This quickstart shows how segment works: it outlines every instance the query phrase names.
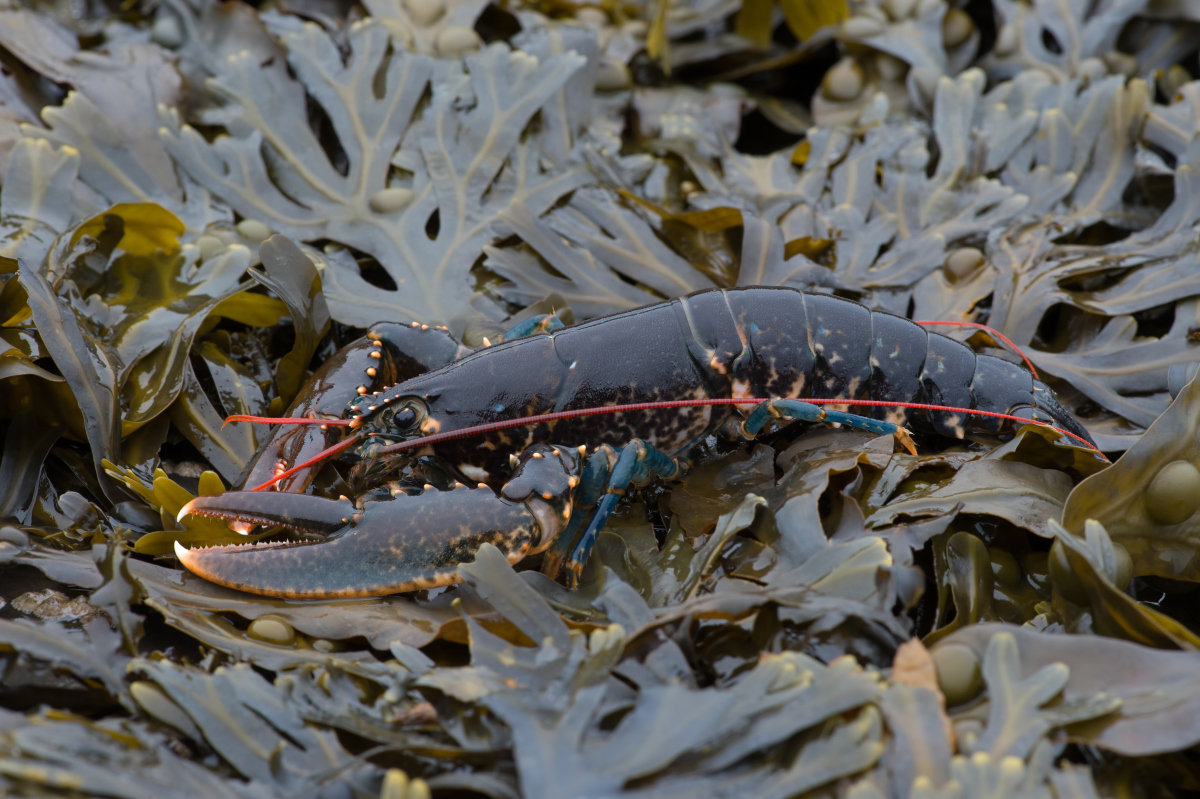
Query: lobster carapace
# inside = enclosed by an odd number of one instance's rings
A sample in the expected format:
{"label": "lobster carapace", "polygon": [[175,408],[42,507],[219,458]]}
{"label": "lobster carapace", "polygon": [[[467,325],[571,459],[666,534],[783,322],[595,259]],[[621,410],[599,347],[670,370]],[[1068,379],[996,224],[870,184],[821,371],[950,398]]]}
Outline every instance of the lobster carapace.
{"label": "lobster carapace", "polygon": [[[569,578],[576,578],[600,528],[628,487],[676,477],[686,466],[688,451],[711,434],[750,439],[777,421],[836,422],[906,439],[905,429],[957,438],[1006,435],[1015,418],[1051,424],[1091,445],[1087,432],[1026,369],[892,315],[843,299],[786,288],[709,289],[681,298],[563,328],[552,316],[523,326],[518,338],[468,353],[437,328],[379,325],[338,362],[358,385],[348,390],[345,376],[317,375],[312,392],[337,384],[350,401],[341,423],[350,429],[354,456],[377,462],[418,438],[438,442],[427,451],[462,481],[452,490],[373,492],[359,502],[278,491],[241,491],[197,499],[181,510],[252,524],[280,525],[327,536],[316,543],[276,543],[176,551],[186,567],[212,581],[260,594],[299,597],[364,596],[427,588],[457,581],[457,564],[470,561],[483,542],[495,544],[512,562],[545,550],[551,574],[565,561]],[[522,424],[529,417],[600,407],[664,401],[747,403],[640,409]],[[934,407],[869,406],[863,416],[820,408],[832,400],[847,407],[872,400]],[[372,382],[430,367],[440,358],[450,362],[379,389]],[[309,414],[331,419],[332,395],[322,394],[322,408]],[[484,425],[484,433],[455,439],[446,434]],[[332,426],[323,436],[338,437],[345,432]],[[278,461],[278,442],[267,460]],[[368,365],[355,373],[356,358]]]}

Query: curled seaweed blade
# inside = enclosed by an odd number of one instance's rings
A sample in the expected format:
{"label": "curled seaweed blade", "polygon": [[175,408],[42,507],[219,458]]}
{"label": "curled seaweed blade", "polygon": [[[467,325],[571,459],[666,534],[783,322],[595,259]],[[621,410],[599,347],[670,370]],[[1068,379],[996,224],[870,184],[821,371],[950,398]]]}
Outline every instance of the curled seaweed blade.
{"label": "curled seaweed blade", "polygon": [[42,263],[58,235],[68,229],[72,220],[70,194],[80,166],[80,153],[73,147],[55,147],[43,140],[21,140],[13,149],[5,176],[5,190],[0,209],[0,255],[38,265]]}
{"label": "curled seaweed blade", "polygon": [[[382,320],[448,322],[468,316],[471,291],[468,274],[482,246],[492,239],[491,224],[510,203],[521,200],[540,213],[588,178],[579,170],[541,169],[532,150],[537,144],[520,140],[530,119],[584,61],[573,52],[538,60],[496,44],[466,58],[466,73],[446,74],[433,81],[433,100],[402,147],[398,147],[430,82],[432,63],[425,57],[391,49],[387,27],[376,21],[354,23],[347,36],[352,57],[344,63],[333,40],[314,24],[282,36],[296,80],[279,67],[264,69],[252,54],[231,58],[214,81],[244,137],[223,137],[211,145],[194,129],[171,119],[165,145],[187,171],[244,215],[299,241],[339,239],[375,257],[398,289],[386,291],[365,281],[355,262],[331,259],[321,281],[331,314],[344,323],[365,327]],[[329,156],[306,123],[304,93],[318,101],[332,121],[344,163]],[[273,156],[289,164],[288,171],[270,170],[259,147],[263,138],[273,142]],[[389,183],[392,162],[413,175],[405,184]],[[468,91],[476,98],[469,113],[459,110],[459,96]]]}
{"label": "curled seaweed blade", "polygon": [[0,460],[0,519],[13,519],[27,523],[43,468],[43,463],[51,448],[63,433],[63,429],[51,426],[38,426],[29,410],[17,414],[7,428]]}
{"label": "curled seaweed blade", "polygon": [[[259,444],[258,434],[251,425],[225,425],[225,414],[217,410],[201,385],[191,361],[185,364],[183,389],[168,411],[173,424],[218,470],[231,483],[237,481],[255,454]],[[211,374],[215,371],[219,387],[224,384],[222,372],[227,368],[233,372],[233,362],[218,351],[202,346],[197,354],[208,364]],[[254,387],[243,384],[237,393],[224,392],[223,403],[228,400],[235,409],[244,399],[244,407],[262,407],[265,401],[261,394],[255,396]]]}
{"label": "curled seaweed blade", "polygon": [[1026,627],[1002,625],[978,625],[961,631],[940,646],[965,646],[981,658],[996,636],[1009,635],[1016,641],[1021,673],[1035,673],[1056,662],[1069,667],[1069,678],[1063,690],[1063,698],[1074,701],[1102,695],[1121,700],[1121,705],[1110,714],[1070,725],[1065,731],[1071,740],[1094,745],[1119,753],[1143,755],[1171,751],[1200,737],[1200,727],[1194,714],[1196,701],[1200,701],[1195,670],[1198,653],[1153,649],[1136,643],[1099,636],[1067,635],[1047,635]]}
{"label": "curled seaweed blade", "polygon": [[1041,537],[1052,537],[1047,520],[1058,516],[1072,488],[1071,479],[1060,470],[1039,468],[1023,462],[991,459],[982,459],[965,462],[948,481],[914,496],[900,496],[874,512],[866,521],[869,526],[875,528],[892,523],[902,516],[919,518],[946,514],[961,505],[961,512],[995,516],[1004,519]]}
{"label": "curled seaweed blade", "polygon": [[[935,629],[925,639],[926,645],[931,645],[957,630],[979,622],[997,620],[992,605],[994,582],[987,548],[980,539],[969,533],[959,532],[934,541],[934,563],[938,589],[937,613],[934,622]],[[947,623],[951,604],[953,604],[953,618]]]}
{"label": "curled seaweed blade", "polygon": [[1134,575],[1155,574],[1175,579],[1200,581],[1200,553],[1193,542],[1200,530],[1200,518],[1192,501],[1196,494],[1184,483],[1200,462],[1200,380],[1188,383],[1164,414],[1113,465],[1078,484],[1068,497],[1062,513],[1063,527],[1076,536],[1082,535],[1088,518],[1100,522],[1113,541],[1123,546],[1132,558]]}
{"label": "curled seaweed blade", "polygon": [[90,285],[85,259],[76,258],[69,266],[66,277],[88,293],[86,306],[76,304],[77,313],[85,320],[89,334],[111,347],[119,363],[118,378],[121,388],[123,432],[130,432],[164,412],[184,388],[187,357],[192,344],[209,315],[222,301],[243,291],[252,284],[241,280],[249,265],[249,250],[240,246],[230,247],[205,259],[197,247],[181,251],[176,237],[184,233],[183,223],[166,209],[152,204],[121,204],[86,222],[72,233],[72,242],[89,231],[102,238],[102,249],[117,256],[106,267],[103,280]]}
{"label": "curled seaweed blade", "polygon": [[334,733],[308,727],[275,687],[246,664],[219,668],[211,675],[193,667],[176,666],[167,661],[137,660],[130,665],[131,669],[146,676],[192,720],[207,742],[219,756],[244,777],[281,788],[341,767],[338,781],[353,784],[372,775],[376,769],[368,764],[356,765],[338,742]]}
{"label": "curled seaweed blade", "polygon": [[1049,664],[1023,678],[1017,641],[1010,633],[1000,632],[992,637],[984,654],[982,672],[988,688],[989,710],[988,720],[983,733],[970,747],[970,751],[987,754],[993,761],[1012,756],[1025,760],[1045,735],[1055,728],[1104,716],[1119,709],[1122,703],[1119,698],[1099,693],[1078,700],[1052,705],[1051,701],[1060,695],[1070,678],[1070,668],[1062,663]]}
{"label": "curled seaweed blade", "polygon": [[[101,463],[108,476],[118,481],[139,496],[154,510],[160,513],[164,527],[171,528],[149,533],[138,538],[134,545],[135,552],[147,555],[173,555],[175,542],[179,542],[190,547],[249,543],[261,539],[264,534],[244,535],[235,532],[217,520],[193,515],[186,516],[182,522],[176,520],[179,510],[195,497],[160,470],[156,470],[153,482],[148,484],[136,470],[119,466],[106,460]],[[201,482],[201,491],[207,493],[220,493],[225,488],[215,473],[205,472]]]}
{"label": "curled seaweed blade", "polygon": [[[274,291],[286,303],[297,338],[292,350],[280,360],[275,377],[276,386],[285,408],[291,403],[304,381],[310,361],[321,339],[329,329],[330,319],[325,299],[321,292],[321,278],[311,260],[292,242],[283,236],[274,235],[260,245],[259,252],[266,273],[255,273],[256,279]],[[228,409],[226,414],[254,412]]]}
{"label": "curled seaweed blade", "polygon": [[[179,754],[165,744],[163,735],[143,722],[126,719],[93,722],[81,717],[48,711],[41,715],[6,725],[0,736],[6,751],[0,762],[0,773],[8,785],[16,784],[29,791],[44,790],[46,795],[87,790],[95,795],[128,797],[132,799],[160,799],[165,796],[187,799],[247,799],[246,788],[222,778],[204,766]],[[252,796],[264,796],[255,787]]]}
{"label": "curled seaweed blade", "polygon": [[30,307],[47,348],[71,389],[83,415],[88,439],[97,473],[103,474],[101,463],[105,458],[115,460],[119,452],[120,422],[116,354],[102,342],[84,334],[80,321],[71,305],[56,295],[44,276],[31,266],[21,263],[20,280],[29,297]]}
{"label": "curled seaweed blade", "polygon": [[91,594],[91,602],[104,611],[122,636],[124,652],[131,656],[136,655],[144,631],[143,624],[144,617],[132,609],[144,599],[144,593],[128,568],[129,549],[123,537],[114,536],[105,545],[94,547],[93,554],[105,582]]}
{"label": "curled seaweed blade", "polygon": [[129,255],[138,256],[151,256],[160,250],[165,253],[172,253],[179,249],[179,238],[186,230],[184,223],[167,209],[153,203],[120,203],[75,227],[68,242],[68,247],[74,247],[84,235],[99,239],[109,224],[107,215],[115,215],[122,220],[122,235],[115,243],[114,248],[119,248]]}
{"label": "curled seaweed blade", "polygon": [[81,629],[67,624],[50,621],[40,624],[25,619],[17,620],[0,619],[0,651],[20,653],[22,657],[48,664],[53,668],[67,671],[86,683],[93,680],[114,698],[128,702],[128,691],[123,677],[125,666],[129,659],[121,651],[123,641],[118,634],[114,633],[104,618],[94,618]]}
{"label": "curled seaweed blade", "polygon": [[1169,649],[1200,649],[1200,637],[1176,620],[1146,604],[1136,601],[1115,584],[1119,568],[1116,547],[1102,524],[1089,519],[1085,526],[1086,538],[1073,535],[1057,525],[1056,546],[1062,546],[1064,555],[1076,582],[1082,589],[1084,598],[1074,597],[1074,601],[1085,601],[1091,614],[1091,625],[1097,633],[1126,639],[1148,646]]}

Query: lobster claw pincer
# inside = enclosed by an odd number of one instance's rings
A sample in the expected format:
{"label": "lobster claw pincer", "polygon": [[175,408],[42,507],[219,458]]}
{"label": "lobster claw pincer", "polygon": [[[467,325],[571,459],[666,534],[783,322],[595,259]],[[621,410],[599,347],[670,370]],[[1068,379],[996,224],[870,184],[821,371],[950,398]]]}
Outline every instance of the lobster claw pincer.
{"label": "lobster claw pincer", "polygon": [[211,582],[257,594],[297,598],[378,596],[445,585],[459,581],[457,565],[471,561],[483,543],[492,543],[515,563],[538,546],[541,537],[538,519],[523,503],[506,500],[485,487],[473,489],[462,486],[450,491],[428,490],[417,496],[400,496],[390,501],[367,502],[359,509],[350,501],[276,492],[235,492],[197,498],[180,510],[180,517],[193,514],[328,534],[325,540],[314,542],[280,542],[187,549],[176,543],[176,554],[186,568]]}

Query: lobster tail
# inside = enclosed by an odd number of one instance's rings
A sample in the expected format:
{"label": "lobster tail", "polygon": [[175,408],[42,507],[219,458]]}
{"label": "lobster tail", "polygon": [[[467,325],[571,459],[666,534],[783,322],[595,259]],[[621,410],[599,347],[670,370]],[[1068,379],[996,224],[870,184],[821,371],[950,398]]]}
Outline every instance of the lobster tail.
{"label": "lobster tail", "polygon": [[1034,407],[1041,412],[1050,416],[1053,424],[1083,439],[1096,448],[1096,443],[1084,427],[1059,402],[1051,389],[1039,380],[1033,380],[1033,387]]}

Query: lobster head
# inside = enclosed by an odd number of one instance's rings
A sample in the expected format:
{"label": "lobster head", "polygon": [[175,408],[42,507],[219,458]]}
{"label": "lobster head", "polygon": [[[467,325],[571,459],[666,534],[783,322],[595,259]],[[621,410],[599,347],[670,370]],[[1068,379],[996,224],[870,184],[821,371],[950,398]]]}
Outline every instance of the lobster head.
{"label": "lobster head", "polygon": [[[570,381],[564,380],[563,369],[548,337],[534,337],[495,345],[467,356],[448,365],[377,392],[362,395],[351,402],[349,410],[362,438],[367,442],[361,451],[367,457],[391,444],[554,410],[555,400]],[[514,441],[496,441],[512,451],[518,451],[523,447]],[[475,439],[472,449],[478,449],[480,439]]]}

